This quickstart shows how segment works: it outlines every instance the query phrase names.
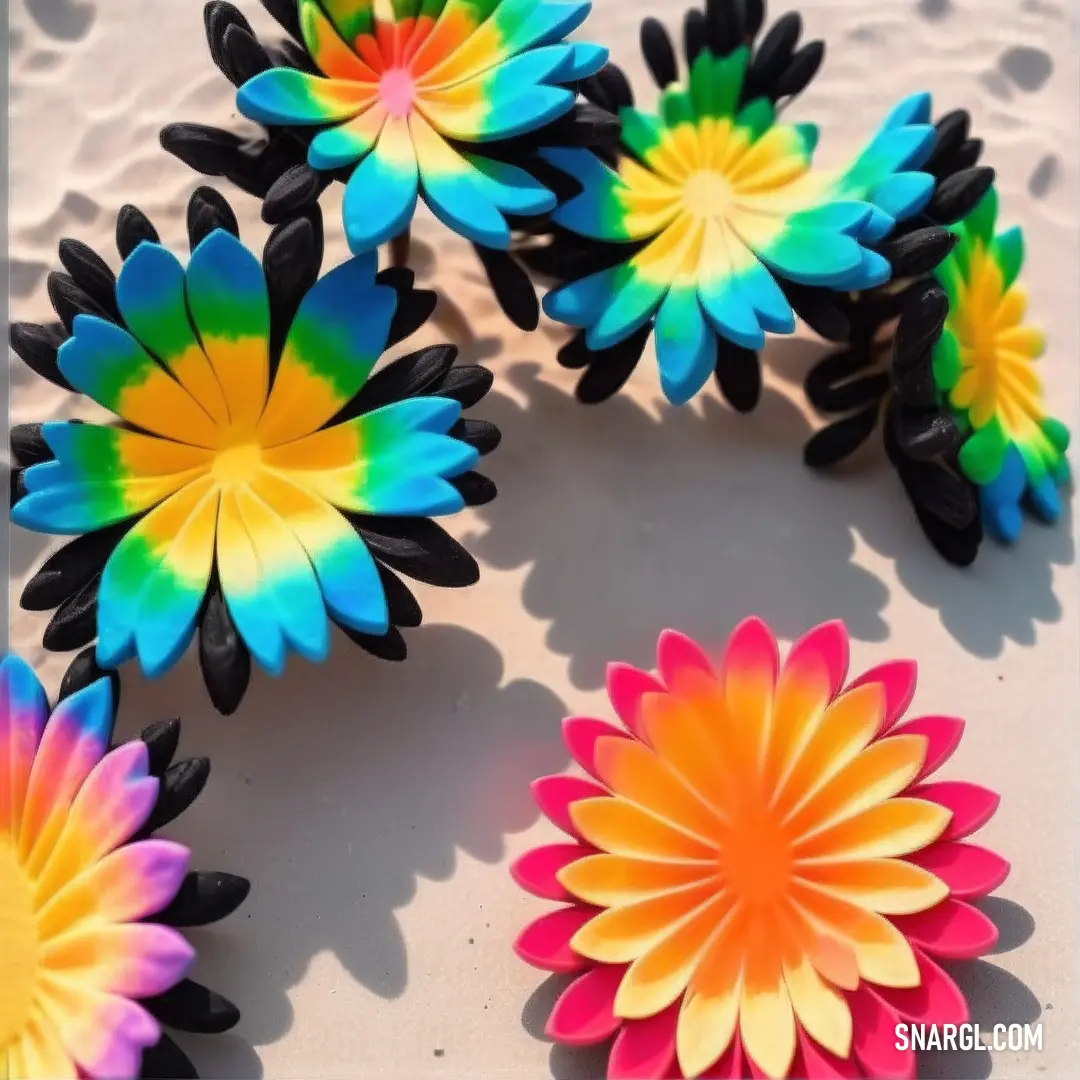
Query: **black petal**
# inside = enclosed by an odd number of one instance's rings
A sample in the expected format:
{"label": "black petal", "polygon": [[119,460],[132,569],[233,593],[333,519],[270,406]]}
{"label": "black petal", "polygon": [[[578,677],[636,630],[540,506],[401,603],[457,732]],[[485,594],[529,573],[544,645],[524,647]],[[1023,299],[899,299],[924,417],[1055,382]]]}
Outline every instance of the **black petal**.
{"label": "black petal", "polygon": [[634,105],[634,97],[630,81],[620,67],[613,63],[609,63],[596,75],[613,106],[613,112],[624,107],[630,107]]}
{"label": "black petal", "polygon": [[73,389],[57,368],[57,351],[69,335],[61,322],[45,325],[21,322],[11,324],[9,332],[9,341],[14,352],[35,374],[68,391]]}
{"label": "black petal", "polygon": [[304,162],[286,169],[270,186],[265,197],[262,209],[262,219],[269,224],[278,224],[312,207],[332,180],[329,174],[315,170]]}
{"label": "black petal", "polygon": [[747,40],[753,41],[760,31],[765,19],[765,0],[743,0],[745,11],[745,31]]}
{"label": "black petal", "polygon": [[787,66],[775,81],[773,92],[776,100],[787,97],[793,97],[803,92],[817,73],[823,61],[825,52],[825,43],[819,39],[805,45],[796,52]]}
{"label": "black petal", "polygon": [[788,12],[775,22],[762,40],[749,70],[743,95],[744,100],[749,100],[757,94],[767,94],[775,99],[775,86],[777,81],[791,63],[796,45],[802,30],[801,16],[796,12]]}
{"label": "black petal", "polygon": [[478,365],[452,367],[445,377],[431,392],[440,396],[457,400],[465,410],[475,405],[489,392],[494,380],[494,374],[488,369]]}
{"label": "black petal", "polygon": [[63,700],[102,678],[108,678],[111,684],[114,713],[119,706],[121,687],[119,675],[115,670],[104,670],[97,665],[94,646],[81,652],[69,666],[62,679],[58,700]]}
{"label": "black petal", "polygon": [[501,309],[515,326],[527,332],[535,330],[539,324],[540,306],[533,283],[525,271],[508,252],[474,245],[494,295]]}
{"label": "black petal", "polygon": [[161,240],[151,221],[136,207],[127,203],[118,213],[116,229],[116,245],[122,259],[126,259],[142,241],[157,243]]}
{"label": "black petal", "polygon": [[897,397],[904,405],[918,409],[929,409],[937,404],[939,396],[931,365],[931,355],[929,350],[918,363],[906,368],[894,365],[892,376],[892,386]]}
{"label": "black petal", "polygon": [[232,73],[232,81],[238,86],[271,68],[273,64],[265,49],[261,46],[251,31],[234,24],[226,29],[223,40],[223,49]]}
{"label": "black petal", "polygon": [[818,432],[804,446],[804,460],[807,466],[816,470],[829,468],[852,454],[865,443],[877,426],[879,409],[876,403],[852,415],[841,419]]}
{"label": "black petal", "polygon": [[959,452],[962,438],[952,417],[936,410],[916,410],[904,408],[896,401],[890,411],[890,420],[898,447],[904,455],[914,461],[927,461],[942,455],[949,456]]}
{"label": "black petal", "polygon": [[226,199],[215,189],[207,186],[201,186],[193,193],[189,201],[187,211],[187,228],[190,248],[192,252],[206,236],[218,229],[222,229],[235,237],[239,237],[239,227],[235,214]]}
{"label": "black petal", "polygon": [[896,365],[907,367],[925,355],[940,336],[949,310],[948,296],[937,283],[925,282],[907,298],[895,335],[894,352]]}
{"label": "black petal", "polygon": [[392,626],[414,628],[421,625],[423,617],[420,605],[406,584],[388,567],[377,561],[376,565],[386,597],[389,613],[389,621]]}
{"label": "black petal", "polygon": [[936,463],[912,463],[902,470],[905,485],[916,504],[948,525],[954,528],[963,528],[971,524],[978,514],[977,497],[972,485],[955,473]]}
{"label": "black petal", "polygon": [[250,893],[250,882],[245,878],[222,872],[206,873],[189,872],[174,899],[166,909],[150,917],[147,921],[179,928],[201,927],[217,922],[227,917],[237,910]]}
{"label": "black petal", "polygon": [[849,316],[845,311],[843,298],[838,294],[834,294],[822,289],[799,285],[785,281],[780,285],[785,295],[798,317],[823,339],[832,342],[845,342],[851,337],[851,324]]}
{"label": "black petal", "polygon": [[138,835],[139,839],[147,837],[155,831],[168,825],[188,809],[205,787],[210,771],[210,761],[206,758],[194,758],[179,762],[168,768],[162,777],[158,799],[153,811]]}
{"label": "black petal", "polygon": [[246,142],[232,132],[204,125],[191,123],[172,123],[161,129],[159,139],[163,148],[197,172],[210,176],[226,176],[226,162],[237,160]]}
{"label": "black petal", "polygon": [[181,730],[179,719],[171,719],[154,724],[141,731],[139,738],[147,746],[149,761],[149,774],[160,778],[172,762],[178,747]]}
{"label": "black petal", "polygon": [[323,255],[322,235],[312,218],[306,216],[293,219],[274,228],[263,251],[263,268],[266,279],[272,315],[271,356],[276,360],[279,356],[289,329],[302,300],[318,279]]}
{"label": "black petal", "polygon": [[714,373],[720,391],[732,408],[741,413],[750,413],[759,403],[762,391],[762,371],[758,354],[752,350],[741,347],[723,338],[717,338],[717,356]]}
{"label": "black petal", "polygon": [[128,521],[83,534],[56,551],[48,558],[37,573],[27,582],[20,601],[23,608],[30,611],[47,611],[59,606],[99,575],[116,546],[133,523]]}
{"label": "black petal", "polygon": [[21,468],[9,468],[9,506],[14,507],[19,500],[26,496],[27,492],[23,475],[25,470]]}
{"label": "black petal", "polygon": [[200,622],[199,635],[199,660],[205,684],[214,707],[223,715],[231,715],[238,707],[248,687],[251,667],[250,653],[234,625],[220,590],[220,586],[215,581],[212,585]]}
{"label": "black petal", "polygon": [[934,515],[926,511],[916,503],[913,503],[917,519],[929,541],[938,553],[947,561],[956,566],[962,568],[969,566],[975,561],[983,538],[983,531],[981,522],[977,516],[968,524],[960,528],[950,526]]}
{"label": "black petal", "polygon": [[977,165],[985,147],[982,139],[969,139],[963,143],[957,151],[943,163],[943,175],[948,175],[962,171]]}
{"label": "black petal", "polygon": [[946,178],[939,184],[925,212],[933,219],[944,224],[951,224],[967,216],[981,200],[994,182],[995,171],[989,166],[977,166],[960,172]]}
{"label": "black petal", "polygon": [[119,320],[115,291],[116,277],[106,262],[86,244],[72,239],[62,239],[59,244],[59,259],[77,286],[114,320]]}
{"label": "black petal", "polygon": [[872,354],[864,342],[857,346],[853,346],[825,357],[810,369],[804,381],[804,390],[809,401],[818,411],[825,412],[845,411],[845,406],[835,404],[838,386],[871,365],[873,358]]}
{"label": "black petal", "polygon": [[198,1080],[198,1073],[187,1056],[168,1035],[163,1034],[158,1043],[143,1052],[140,1074],[141,1080]]}
{"label": "black petal", "polygon": [[288,39],[284,39],[279,42],[276,49],[267,48],[267,52],[276,66],[289,66],[321,77],[322,73],[304,46],[299,45]]}
{"label": "black petal", "polygon": [[331,422],[338,423],[408,397],[431,392],[450,371],[457,355],[457,347],[450,345],[434,345],[399,358],[371,376],[359,392]]}
{"label": "black petal", "polygon": [[938,266],[953,249],[958,241],[958,236],[945,227],[936,226],[917,230],[883,244],[879,252],[891,263],[894,278],[918,277],[928,273]]}
{"label": "black petal", "polygon": [[50,461],[54,456],[43,436],[42,423],[18,424],[11,428],[10,441],[11,451],[16,464],[25,467]]}
{"label": "black petal", "polygon": [[601,80],[594,74],[581,81],[580,86],[580,91],[585,99],[607,112],[614,112],[617,107],[611,101]]}
{"label": "black petal", "polygon": [[299,42],[302,38],[298,12],[298,6],[295,0],[259,0],[268,12],[289,35]]}
{"label": "black petal", "polygon": [[970,127],[970,114],[965,110],[955,110],[941,117],[935,125],[937,136],[934,149],[924,166],[925,170],[937,176],[943,176],[941,165],[956,152],[967,139]]}
{"label": "black petal", "polygon": [[468,418],[459,420],[450,430],[448,434],[463,441],[475,449],[483,456],[495,450],[501,441],[501,433],[498,427],[491,422]]}
{"label": "black petal", "polygon": [[573,282],[625,262],[636,252],[636,246],[610,244],[588,240],[560,232],[547,244],[531,246],[518,252],[519,258],[536,273],[563,282]]}
{"label": "black petal", "polygon": [[640,360],[646,344],[652,332],[652,324],[647,324],[623,342],[601,352],[593,352],[587,369],[577,385],[575,392],[577,399],[584,404],[598,404],[610,398],[622,388],[631,376]]}
{"label": "black petal", "polygon": [[571,370],[578,370],[586,368],[596,359],[598,354],[589,349],[587,342],[587,332],[582,330],[557,352],[557,361],[561,366]]}
{"label": "black petal", "polygon": [[202,1034],[218,1034],[229,1030],[239,1022],[240,1014],[236,1006],[220,995],[189,979],[185,979],[175,987],[158,996],[144,999],[140,1002],[158,1021],[177,1030]]}
{"label": "black petal", "polygon": [[379,560],[395,570],[425,584],[449,588],[467,587],[477,583],[480,575],[479,566],[469,552],[433,521],[427,518],[383,517],[348,515],[354,526]]}
{"label": "black petal", "polygon": [[42,645],[47,650],[57,652],[68,652],[83,648],[95,639],[97,632],[97,600],[101,574],[95,574],[93,578],[66,600],[57,610],[43,633]]}
{"label": "black petal", "polygon": [[683,36],[684,51],[688,66],[692,67],[699,54],[706,46],[706,20],[704,12],[694,8],[687,11],[684,19]]}
{"label": "black petal", "polygon": [[108,319],[108,313],[79,287],[70,276],[53,271],[47,275],[47,292],[53,307],[68,333],[72,333],[73,321],[78,314],[86,314]]}
{"label": "black petal", "polygon": [[744,14],[742,10],[740,0],[706,0],[706,40],[711,51],[715,57],[725,57],[742,43],[745,31],[744,24]]}
{"label": "black petal", "polygon": [[448,482],[460,492],[468,506],[479,506],[489,504],[497,495],[497,487],[491,479],[476,472],[470,471],[448,480]]}
{"label": "black petal", "polygon": [[233,4],[217,0],[212,0],[204,6],[204,28],[212,59],[216,65],[234,85],[239,86],[244,80],[233,67],[231,58],[225,44],[226,33],[233,26],[253,35],[252,28],[244,16]]}
{"label": "black petal", "polygon": [[341,625],[342,630],[352,642],[376,658],[392,662],[400,662],[405,660],[407,656],[407,645],[398,627],[391,627],[387,634],[380,636],[364,634]]}
{"label": "black petal", "polygon": [[399,293],[398,305],[390,327],[386,348],[391,348],[409,337],[423,326],[431,317],[437,306],[439,296],[432,290],[413,289],[404,294]]}
{"label": "black petal", "polygon": [[678,80],[678,70],[674,46],[664,25],[654,17],[648,17],[642,23],[640,33],[641,48],[651,75],[659,88],[663,89]]}

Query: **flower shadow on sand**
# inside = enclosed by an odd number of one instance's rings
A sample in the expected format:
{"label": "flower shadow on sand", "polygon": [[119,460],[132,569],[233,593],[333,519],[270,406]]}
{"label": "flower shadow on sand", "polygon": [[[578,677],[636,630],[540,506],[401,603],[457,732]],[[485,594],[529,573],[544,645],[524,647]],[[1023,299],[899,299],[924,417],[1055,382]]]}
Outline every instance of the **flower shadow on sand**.
{"label": "flower shadow on sand", "polygon": [[[1042,1014],[1040,1000],[1032,990],[1013,974],[994,963],[979,960],[946,967],[969,1004],[972,1023],[978,1023],[986,1038],[996,1024],[1035,1024]],[[927,1080],[985,1080],[993,1074],[993,1058],[986,1049],[979,1051],[928,1051],[919,1055],[919,1076]],[[553,1080],[590,1080],[605,1075],[610,1044],[579,1048],[553,1044],[548,1057]],[[976,904],[997,925],[1000,936],[995,954],[1019,947],[1035,932],[1034,920],[1022,906],[995,895]],[[522,1026],[534,1038],[551,1042],[544,1029],[555,1001],[575,976],[553,975],[540,984],[527,1000],[522,1011]]]}
{"label": "flower shadow on sand", "polygon": [[[1055,570],[1073,565],[1076,556],[1071,507],[1066,507],[1057,525],[1045,525],[1031,518],[1017,543],[1007,547],[987,537],[974,565],[960,570],[948,564],[927,543],[896,474],[886,458],[880,435],[875,436],[843,465],[820,477],[822,506],[834,504],[867,547],[894,563],[899,584],[919,603],[937,611],[944,629],[968,652],[983,659],[1000,656],[1008,640],[1025,647],[1035,644],[1038,625],[1059,622],[1063,607],[1054,590]],[[831,349],[826,345],[792,340],[770,343],[769,368],[782,380],[800,385],[807,371]],[[861,636],[857,624],[851,627],[854,636]]]}
{"label": "flower shadow on sand", "polygon": [[158,682],[145,682],[133,672],[125,681],[121,710],[123,730],[147,713],[184,716],[185,744],[213,754],[213,775],[202,800],[209,805],[174,837],[219,857],[236,858],[229,866],[254,881],[243,932],[207,940],[197,975],[242,1000],[244,1016],[233,1046],[189,1050],[205,1076],[254,1076],[251,1046],[267,1045],[291,1028],[293,1016],[285,994],[302,980],[313,958],[328,949],[359,984],[386,1000],[404,993],[413,961],[396,914],[414,898],[418,877],[444,882],[454,874],[458,851],[490,865],[505,857],[505,837],[525,829],[538,818],[528,787],[534,777],[567,766],[558,728],[566,707],[552,692],[529,680],[505,681],[503,660],[493,645],[468,629],[432,624],[412,633],[408,663],[393,666],[352,652],[338,639],[326,666],[291,664],[282,680],[257,673],[239,711],[226,721],[203,706],[190,656]]}
{"label": "flower shadow on sand", "polygon": [[[712,393],[686,408],[661,407],[659,419],[624,394],[593,408],[577,404],[560,388],[537,376],[538,366],[523,364],[499,371],[494,392],[487,398],[489,417],[507,432],[494,467],[502,505],[480,511],[489,530],[467,542],[481,560],[502,570],[530,565],[523,600],[530,613],[550,623],[548,646],[569,659],[573,684],[590,689],[600,686],[606,662],[613,657],[650,669],[652,637],[667,624],[705,641],[746,614],[758,614],[789,639],[824,621],[842,617],[855,639],[881,642],[888,631],[882,616],[889,590],[872,573],[851,563],[856,548],[846,513],[850,495],[804,470],[799,451],[809,429],[798,409],[781,394],[766,387],[759,409],[748,419],[729,412]],[[505,379],[527,404],[524,408],[498,389]]]}

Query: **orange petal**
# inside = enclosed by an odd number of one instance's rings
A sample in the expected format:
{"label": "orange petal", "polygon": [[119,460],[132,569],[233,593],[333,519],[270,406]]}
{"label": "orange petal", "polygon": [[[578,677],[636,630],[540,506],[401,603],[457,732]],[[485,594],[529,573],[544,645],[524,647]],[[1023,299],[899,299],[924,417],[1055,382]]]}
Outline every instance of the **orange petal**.
{"label": "orange petal", "polygon": [[688,885],[713,881],[714,887],[719,888],[716,862],[655,862],[608,854],[597,854],[578,859],[560,869],[556,875],[558,883],[583,902],[602,907],[624,906],[645,898],[681,888]]}
{"label": "orange petal", "polygon": [[928,910],[945,899],[949,893],[948,886],[931,872],[902,859],[864,859],[856,862],[824,863],[799,868],[798,875],[802,879],[863,907],[886,915],[906,915]]}
{"label": "orange petal", "polygon": [[582,838],[597,848],[615,854],[668,861],[707,860],[716,856],[715,847],[704,840],[663,821],[640,807],[617,796],[580,800],[570,806],[570,817]]}
{"label": "orange petal", "polygon": [[943,834],[952,816],[952,812],[940,804],[917,798],[894,798],[878,804],[847,820],[802,839],[796,846],[797,860],[832,860],[900,857],[927,846]]}
{"label": "orange petal", "polygon": [[793,1007],[783,978],[782,963],[777,950],[767,948],[761,936],[752,945],[747,947],[740,1006],[739,1027],[744,1049],[756,1065],[772,1080],[786,1077],[794,1058],[796,1046],[796,1028]]}

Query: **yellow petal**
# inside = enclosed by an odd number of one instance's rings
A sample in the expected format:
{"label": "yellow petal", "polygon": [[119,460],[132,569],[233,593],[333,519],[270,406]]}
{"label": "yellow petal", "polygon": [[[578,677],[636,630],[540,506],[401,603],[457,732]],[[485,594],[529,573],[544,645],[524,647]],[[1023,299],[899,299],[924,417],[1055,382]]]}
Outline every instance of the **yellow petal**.
{"label": "yellow petal", "polygon": [[570,808],[571,819],[585,840],[599,849],[622,855],[668,861],[705,860],[715,857],[715,849],[708,841],[662,821],[652,814],[621,798],[604,796],[576,801]]}
{"label": "yellow petal", "polygon": [[800,863],[806,860],[835,861],[845,859],[890,858],[906,855],[925,847],[941,836],[951,819],[951,811],[937,803],[915,798],[893,798],[876,805],[838,824],[805,836],[796,846],[796,858]]}
{"label": "yellow petal", "polygon": [[641,956],[666,936],[677,923],[707,902],[716,898],[717,890],[714,884],[698,884],[602,912],[579,929],[571,940],[571,947],[579,954],[600,963],[628,963]]}
{"label": "yellow petal", "polygon": [[1026,357],[1036,358],[1042,355],[1045,350],[1046,340],[1045,333],[1041,328],[1028,325],[1021,325],[1004,329],[996,336],[996,344],[1000,349],[1010,351]]}
{"label": "yellow petal", "polygon": [[911,863],[898,859],[879,858],[848,862],[824,863],[801,867],[797,872],[801,879],[862,907],[887,915],[911,914],[927,910],[948,897],[948,887],[934,874]]}
{"label": "yellow petal", "polygon": [[853,1025],[850,1010],[844,997],[822,980],[808,958],[802,957],[797,962],[784,964],[784,980],[799,1024],[817,1043],[836,1056],[846,1059],[850,1053]]}
{"label": "yellow petal", "polygon": [[608,854],[598,854],[576,860],[560,870],[556,876],[560,884],[582,902],[600,907],[617,907],[689,885],[712,881],[719,886],[716,862],[655,862]]}
{"label": "yellow petal", "polygon": [[745,966],[740,1009],[739,1026],[744,1048],[757,1066],[772,1080],[780,1080],[787,1075],[795,1054],[796,1044],[796,1026],[792,1003],[783,979],[782,966],[778,959],[748,947]]}
{"label": "yellow petal", "polygon": [[1012,286],[1001,299],[994,315],[993,326],[1000,331],[1010,327],[1018,326],[1027,314],[1028,302],[1026,290],[1021,286]]}

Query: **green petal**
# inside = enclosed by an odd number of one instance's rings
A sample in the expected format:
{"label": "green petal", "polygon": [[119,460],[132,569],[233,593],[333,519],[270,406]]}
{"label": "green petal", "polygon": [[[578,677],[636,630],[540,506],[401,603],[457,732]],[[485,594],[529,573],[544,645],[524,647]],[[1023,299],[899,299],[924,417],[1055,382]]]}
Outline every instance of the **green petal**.
{"label": "green petal", "polygon": [[967,217],[964,222],[970,234],[981,239],[988,248],[993,242],[998,210],[998,196],[995,188],[991,187],[981,201]]}
{"label": "green petal", "polygon": [[993,255],[1001,270],[1003,281],[1003,289],[1008,289],[1016,280],[1022,267],[1024,259],[1024,239],[1022,229],[1017,225],[997,235],[993,245]]}
{"label": "green petal", "polygon": [[939,389],[944,392],[951,391],[959,379],[963,369],[958,341],[952,332],[946,329],[942,333],[932,352],[932,370],[935,382]]}
{"label": "green petal", "polygon": [[758,98],[746,105],[739,113],[736,119],[736,126],[749,130],[751,142],[756,142],[762,135],[772,127],[775,121],[775,108],[766,98]]}
{"label": "green petal", "polygon": [[974,483],[982,485],[988,484],[997,478],[1001,470],[1009,440],[999,420],[995,417],[991,422],[971,436],[962,447],[959,456],[959,463],[963,471]]}
{"label": "green petal", "polygon": [[692,101],[688,92],[682,87],[676,84],[662,92],[660,102],[661,112],[664,122],[668,128],[674,129],[685,123],[696,124],[696,118]]}
{"label": "green petal", "polygon": [[661,142],[664,128],[658,117],[645,114],[633,108],[625,107],[620,110],[621,132],[621,142],[638,157],[644,160],[650,151]]}
{"label": "green petal", "polygon": [[1051,444],[1059,453],[1064,454],[1070,445],[1071,435],[1066,426],[1056,418],[1046,417],[1041,424],[1042,431]]}

